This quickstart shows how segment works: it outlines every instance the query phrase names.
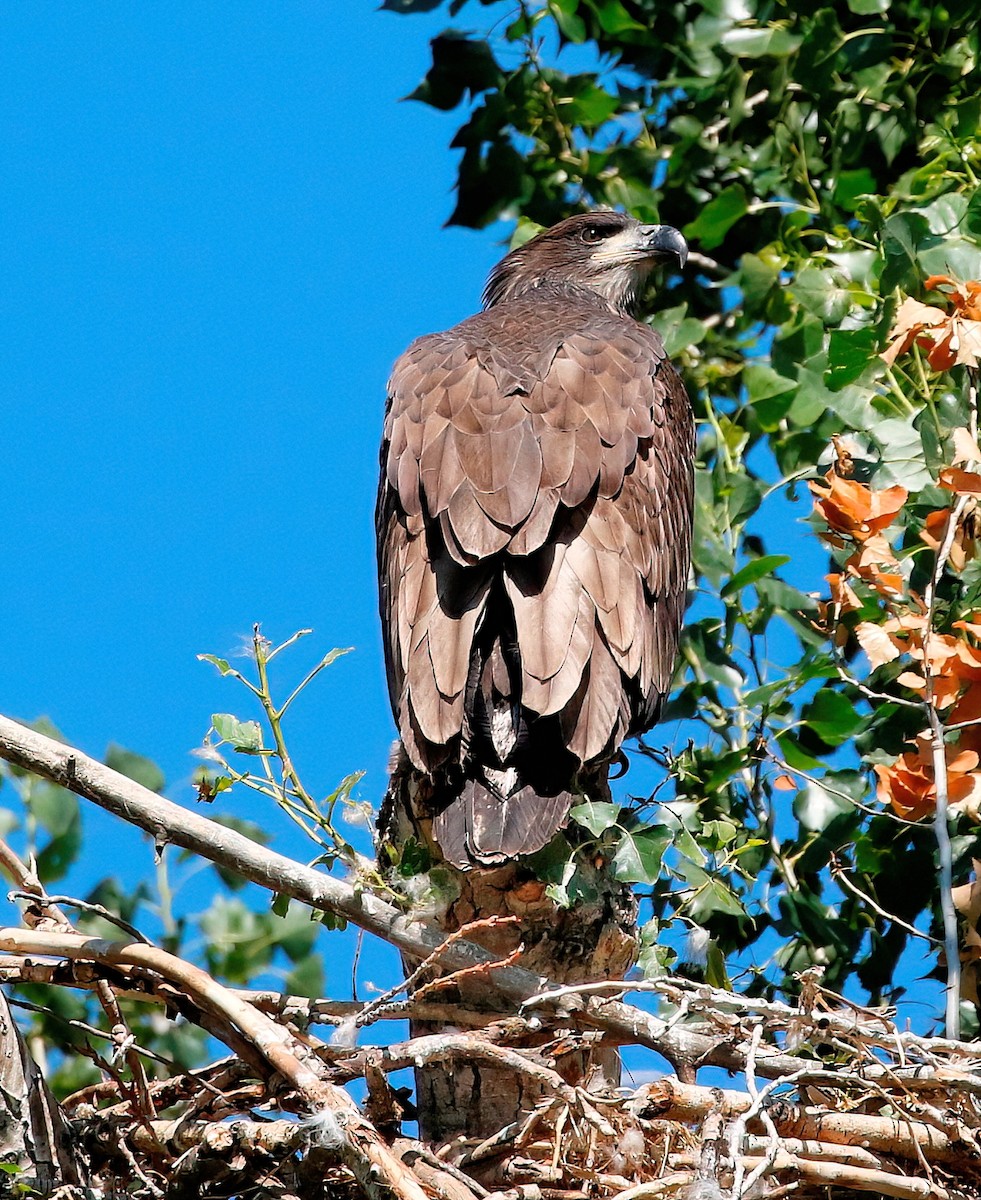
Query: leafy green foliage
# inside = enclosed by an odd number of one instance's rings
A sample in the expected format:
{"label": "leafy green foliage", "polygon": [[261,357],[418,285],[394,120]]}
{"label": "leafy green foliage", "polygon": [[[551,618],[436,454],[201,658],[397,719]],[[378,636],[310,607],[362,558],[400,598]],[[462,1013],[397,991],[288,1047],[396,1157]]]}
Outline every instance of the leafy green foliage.
{"label": "leafy green foliage", "polygon": [[[726,958],[752,991],[795,990],[794,973],[821,964],[833,989],[859,984],[877,1001],[903,992],[900,964],[910,934],[869,907],[862,894],[909,925],[936,922],[936,846],[928,828],[900,824],[877,804],[866,768],[899,755],[917,720],[897,703],[871,702],[860,687],[869,670],[854,640],[833,647],[815,594],[825,594],[826,555],[799,521],[810,513],[799,485],[844,456],[858,478],[880,489],[899,484],[912,494],[901,519],[910,553],[897,568],[904,588],[922,589],[928,564],[918,532],[938,502],[937,473],[950,459],[953,430],[969,424],[962,367],[947,379],[929,376],[918,349],[907,364],[880,359],[903,294],[920,297],[931,274],[981,278],[981,208],[977,184],[981,82],[973,7],[963,0],[938,8],[921,0],[857,0],[776,8],[762,0],[663,3],[659,0],[549,0],[522,3],[509,23],[468,35],[480,53],[452,61],[452,86],[439,94],[460,107],[458,201],[449,221],[480,227],[503,215],[520,217],[517,239],[576,210],[609,204],[682,229],[694,250],[686,274],[657,281],[652,319],[686,376],[699,420],[694,562],[697,588],[683,639],[681,671],[663,722],[683,716],[690,745],[678,754],[658,744],[671,735],[662,725],[641,748],[667,780],[631,814],[607,804],[582,804],[574,819],[621,875],[648,890],[658,939],[695,924],[710,935],[701,969],[719,978]],[[981,605],[981,574],[970,563],[958,579],[943,583],[942,609],[955,617]],[[571,902],[582,880],[571,862],[548,868],[552,895]],[[978,844],[972,825],[962,816],[956,870],[964,875]],[[646,970],[663,969],[672,957],[647,931],[640,961]],[[857,618],[882,621],[887,608],[868,590]],[[427,83],[430,88],[451,69],[440,53]],[[467,8],[472,28],[478,7],[456,0],[449,14]],[[424,87],[413,98],[433,104]]]}
{"label": "leafy green foliage", "polygon": [[[200,870],[192,854],[168,849],[158,860],[156,883],[127,887],[114,877],[105,878],[77,899],[61,901],[63,910],[80,932],[109,940],[127,939],[135,927],[169,951],[200,962],[223,983],[239,986],[271,986],[293,995],[323,995],[326,983],[323,956],[315,947],[322,925],[318,914],[284,901],[265,912],[254,912],[240,895],[217,893],[204,910],[189,917],[173,913],[175,896],[185,879]],[[48,1078],[57,1095],[66,1095],[104,1078],[102,1067],[114,1057],[112,1040],[95,1032],[108,1026],[95,992],[32,982],[8,988],[23,1033],[46,1046]],[[74,795],[4,763],[0,773],[10,807],[2,810],[3,837],[24,861],[34,860],[48,895],[58,895],[71,884],[71,871],[83,848],[82,808]],[[121,1009],[137,1044],[151,1053],[143,1061],[149,1077],[165,1076],[203,1064],[215,1050],[202,1028],[149,1004],[120,999]],[[165,788],[164,774],[149,758],[113,744],[106,752],[106,764],[157,792]],[[260,723],[218,714],[213,726],[242,753],[252,754],[263,745]],[[213,818],[264,845],[270,838],[257,823],[221,812]],[[355,804],[349,795],[358,778],[352,775],[326,802]],[[231,892],[242,889],[242,879],[217,866],[216,874]],[[48,735],[59,739],[58,731],[45,720],[35,726]],[[111,1071],[127,1076],[126,1064],[117,1061]],[[344,922],[323,921],[328,928],[344,928]]]}

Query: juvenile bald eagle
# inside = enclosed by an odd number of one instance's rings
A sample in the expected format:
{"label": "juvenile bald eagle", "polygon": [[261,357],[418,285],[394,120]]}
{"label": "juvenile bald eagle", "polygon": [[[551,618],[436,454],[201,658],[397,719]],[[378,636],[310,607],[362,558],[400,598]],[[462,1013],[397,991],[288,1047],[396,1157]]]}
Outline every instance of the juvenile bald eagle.
{"label": "juvenile bald eagle", "polygon": [[418,338],[395,364],[390,382],[376,517],[381,608],[390,695],[405,752],[431,798],[434,835],[445,858],[460,867],[490,865],[541,849],[562,826],[577,795],[605,795],[609,767],[625,737],[651,728],[669,688],[685,599],[693,508],[693,419],[687,395],[657,333],[630,315],[644,280],[658,262],[684,266],[688,247],[679,232],[610,211],[569,217],[506,256],[489,277],[482,312],[446,331]]}

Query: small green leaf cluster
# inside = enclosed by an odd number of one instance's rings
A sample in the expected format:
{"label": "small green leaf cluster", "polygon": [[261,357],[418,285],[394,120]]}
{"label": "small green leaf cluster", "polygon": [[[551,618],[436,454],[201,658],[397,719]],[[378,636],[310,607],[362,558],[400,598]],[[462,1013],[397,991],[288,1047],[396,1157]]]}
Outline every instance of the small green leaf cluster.
{"label": "small green leaf cluster", "polygon": [[[333,823],[338,805],[352,823],[369,823],[366,806],[352,795],[365,772],[359,770],[346,776],[331,793],[319,801],[305,788],[287,747],[282,722],[289,708],[319,674],[348,650],[332,649],[311,668],[282,703],[276,703],[271,692],[269,665],[282,653],[312,631],[300,630],[275,648],[262,635],[258,625],[253,628],[252,655],[256,679],[250,679],[223,659],[204,653],[197,657],[215,666],[219,673],[240,683],[259,707],[270,743],[259,720],[243,719],[228,713],[214,713],[202,755],[208,762],[200,771],[197,784],[200,797],[208,802],[237,785],[274,802],[318,847],[317,861],[331,870],[339,860],[357,872],[375,874],[367,861],[361,857]],[[229,759],[231,754],[245,756],[248,765],[242,768]],[[250,759],[259,764],[255,769],[248,763]]]}
{"label": "small green leaf cluster", "polygon": [[[325,993],[324,957],[314,948],[321,923],[305,909],[276,901],[269,911],[256,911],[239,893],[245,885],[240,877],[218,866],[212,868],[228,891],[212,888],[213,897],[202,911],[186,912],[194,904],[183,895],[200,871],[200,860],[184,851],[146,846],[147,865],[156,858],[156,879],[133,886],[113,877],[104,878],[81,894],[75,893],[75,872],[84,844],[83,812],[76,795],[5,763],[0,774],[0,834],[23,862],[32,864],[42,885],[80,932],[109,940],[128,940],[137,929],[170,952],[201,963],[222,982],[234,986],[260,986],[262,982],[290,994],[314,997]],[[112,1063],[114,1047],[95,991],[41,983],[14,983],[6,988],[23,1033],[34,1044],[45,1046],[46,1076],[58,1096],[65,1096],[104,1078],[106,1064]],[[124,998],[118,1000],[130,1032],[144,1052],[143,1065],[149,1077],[166,1077],[200,1065],[215,1051],[203,1029],[189,1022],[165,1016],[157,1006]],[[105,754],[106,765],[160,794],[165,788],[164,774],[152,760],[113,744]],[[224,737],[249,754],[262,746],[257,722],[218,721]],[[219,813],[213,819],[263,844],[269,839],[257,824],[232,814]],[[33,723],[40,732],[60,740],[59,733],[46,719]],[[347,796],[355,781],[352,776],[334,795],[335,803]],[[128,1078],[127,1063],[116,1060],[110,1071]],[[323,920],[330,928],[343,927],[343,922]],[[122,836],[140,837],[124,828]]]}

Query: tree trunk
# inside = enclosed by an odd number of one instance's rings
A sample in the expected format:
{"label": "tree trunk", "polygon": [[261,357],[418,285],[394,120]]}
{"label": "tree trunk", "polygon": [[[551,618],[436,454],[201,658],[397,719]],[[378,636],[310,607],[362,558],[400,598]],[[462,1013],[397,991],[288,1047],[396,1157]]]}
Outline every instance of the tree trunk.
{"label": "tree trunk", "polygon": [[[425,875],[409,877],[406,890],[423,904],[437,904],[433,916],[448,936],[475,922],[488,921],[486,927],[469,930],[466,936],[503,959],[520,949],[519,965],[560,985],[622,978],[636,957],[636,902],[629,887],[612,879],[604,861],[579,861],[589,897],[565,909],[552,900],[527,863],[520,860],[496,868],[460,871],[443,861],[431,834],[431,816],[425,810],[425,786],[403,757],[394,770],[379,822],[384,843],[389,845],[397,862],[404,862],[416,844],[431,864]],[[533,1109],[542,1092],[531,1077],[468,1063],[424,1066],[415,1070],[420,1136],[429,1142],[445,1142],[458,1137],[483,1140]],[[568,1082],[595,1090],[619,1085],[620,1067],[617,1050],[597,1047],[554,1054],[556,1068]],[[440,995],[471,1010],[513,1012],[497,997],[486,973],[467,977]],[[440,1028],[418,1021],[412,1025],[413,1035],[439,1033]],[[494,917],[513,918],[506,923],[490,923]],[[406,960],[407,974],[419,964]]]}
{"label": "tree trunk", "polygon": [[57,1189],[66,1189],[61,1195],[82,1197],[85,1193],[76,1149],[73,1145],[68,1125],[60,1108],[47,1086],[20,1032],[12,1018],[6,997],[0,992],[0,1162],[19,1167],[18,1172],[0,1177],[0,1195],[19,1196],[27,1190],[47,1197]]}

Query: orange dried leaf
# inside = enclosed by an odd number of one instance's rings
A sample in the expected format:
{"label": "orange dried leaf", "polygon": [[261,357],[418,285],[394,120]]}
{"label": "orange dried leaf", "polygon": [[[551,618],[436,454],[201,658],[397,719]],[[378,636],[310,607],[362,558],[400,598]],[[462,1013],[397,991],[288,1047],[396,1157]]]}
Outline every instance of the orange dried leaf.
{"label": "orange dried leaf", "polygon": [[809,486],[815,498],[815,506],[821,514],[831,530],[862,542],[888,527],[907,500],[908,491],[899,485],[876,491],[863,484],[830,472],[821,480],[812,481]]}
{"label": "orange dried leaf", "polygon": [[951,888],[951,896],[956,909],[967,919],[968,924],[972,927],[976,926],[981,917],[981,863],[974,859],[973,866],[975,878],[972,882]]}
{"label": "orange dried leaf", "polygon": [[841,574],[830,574],[825,577],[829,584],[832,603],[843,612],[858,610],[863,606],[854,591]]}
{"label": "orange dried leaf", "polygon": [[940,486],[961,495],[981,496],[981,474],[970,472],[954,467],[947,467],[941,470],[939,477]]}
{"label": "orange dried leaf", "polygon": [[929,363],[934,370],[945,371],[958,364],[976,367],[981,359],[981,284],[977,281],[960,282],[948,276],[931,276],[927,281],[928,288],[941,291],[953,307],[948,311],[922,303],[910,297],[906,298],[898,311],[895,324],[890,332],[890,343],[880,357],[890,365],[902,353],[908,351],[914,342],[926,350]]}
{"label": "orange dried leaf", "polygon": [[890,343],[880,356],[888,364],[892,364],[899,355],[909,350],[917,336],[925,329],[941,326],[949,319],[943,309],[922,304],[911,297],[906,297],[896,315],[896,319],[889,335]]}
{"label": "orange dried leaf", "polygon": [[925,628],[928,620],[924,614],[907,612],[883,621],[882,628],[891,633],[900,633],[905,636],[919,631]]}
{"label": "orange dried leaf", "polygon": [[926,278],[925,287],[928,291],[934,290],[941,291],[952,304],[960,315],[975,321],[981,321],[981,280],[960,281],[946,275],[936,275]]}
{"label": "orange dried leaf", "polygon": [[[960,573],[977,554],[977,538],[976,502],[972,499],[964,510],[948,552],[948,564],[955,573]],[[931,549],[938,553],[945,541],[952,510],[942,509],[928,514],[919,535],[921,540]],[[941,472],[941,484],[952,490],[960,490],[944,483],[943,477],[946,472]],[[962,476],[981,479],[969,472],[957,472]]]}
{"label": "orange dried leaf", "polygon": [[898,639],[891,636],[880,626],[872,622],[860,622],[855,629],[856,637],[867,656],[873,668],[895,660],[904,652],[906,646]]}
{"label": "orange dried leaf", "polygon": [[975,636],[981,638],[981,624],[968,620],[959,620],[952,623],[952,627],[956,629],[960,629],[970,633]]}
{"label": "orange dried leaf", "polygon": [[954,452],[952,461],[954,465],[976,463],[981,461],[981,449],[968,429],[963,427],[959,427],[953,431],[952,437]]}
{"label": "orange dried leaf", "polygon": [[[879,800],[907,819],[915,821],[931,814],[936,806],[936,787],[933,768],[932,744],[929,735],[924,733],[917,738],[913,747],[900,756],[892,766],[876,765],[874,770],[878,778],[877,795]],[[972,814],[976,813],[981,797],[981,777],[977,771],[979,756],[976,751],[948,746],[945,751],[948,795],[951,803]]]}
{"label": "orange dried leaf", "polygon": [[909,820],[915,821],[931,814],[936,807],[936,797],[932,779],[920,768],[910,768],[906,761],[910,756],[903,754],[894,766],[875,765],[874,770],[878,778],[877,797],[882,804],[890,806],[897,814]]}
{"label": "orange dried leaf", "polygon": [[849,558],[844,565],[849,575],[863,579],[888,600],[893,600],[903,595],[903,578],[899,573],[883,570],[884,567],[897,565],[898,561],[885,539],[878,534],[868,538],[858,551]]}
{"label": "orange dried leaf", "polygon": [[981,749],[981,686],[971,682],[951,710],[948,719],[951,724],[957,724],[974,721],[979,723],[977,728],[964,730],[961,734],[961,744],[976,744],[975,748]]}
{"label": "orange dried leaf", "polygon": [[903,672],[897,678],[896,682],[902,686],[914,691],[921,692],[925,689],[926,683],[925,679],[914,672]]}
{"label": "orange dried leaf", "polygon": [[786,791],[797,789],[797,785],[794,779],[786,774],[781,774],[773,780],[772,785],[775,790]]}

